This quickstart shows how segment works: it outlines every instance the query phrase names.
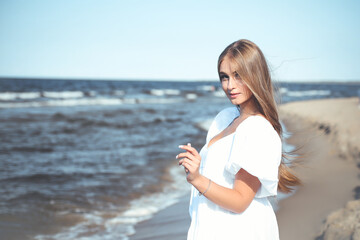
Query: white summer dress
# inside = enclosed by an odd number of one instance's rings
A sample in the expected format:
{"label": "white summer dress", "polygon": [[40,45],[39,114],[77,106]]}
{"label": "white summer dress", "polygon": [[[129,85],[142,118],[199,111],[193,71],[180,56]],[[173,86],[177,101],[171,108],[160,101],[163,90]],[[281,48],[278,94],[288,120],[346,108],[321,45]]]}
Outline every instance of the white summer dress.
{"label": "white summer dress", "polygon": [[200,151],[201,158],[200,173],[214,182],[228,188],[233,188],[234,179],[237,172],[242,168],[259,179],[261,185],[252,202],[244,212],[239,214],[226,210],[210,201],[204,196],[199,196],[198,191],[192,186],[189,210],[191,218],[191,224],[188,233],[187,240],[236,240],[242,239],[249,240],[278,240],[279,236],[276,216],[270,203],[268,197],[277,195],[278,175],[278,168],[281,161],[282,151],[282,145],[280,137],[269,122],[261,116],[251,116],[245,119],[237,128],[235,132],[218,140],[209,147],[208,146],[210,140],[226,128],[235,118],[239,116],[239,110],[235,107],[231,107],[223,110],[217,115],[212,123],[207,135],[205,146]]}

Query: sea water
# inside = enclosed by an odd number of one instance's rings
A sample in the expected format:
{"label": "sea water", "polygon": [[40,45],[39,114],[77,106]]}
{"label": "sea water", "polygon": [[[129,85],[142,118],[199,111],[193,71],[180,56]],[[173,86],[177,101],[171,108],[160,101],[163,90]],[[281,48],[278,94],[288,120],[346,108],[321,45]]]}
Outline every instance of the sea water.
{"label": "sea water", "polygon": [[[177,166],[176,156],[179,152],[178,145],[190,142],[199,150],[205,142],[206,127],[214,116],[221,110],[231,105],[223,93],[218,82],[123,81],[48,80],[26,79],[0,79],[0,235],[10,239],[125,239],[134,233],[134,225],[138,222],[149,218],[155,213],[177,202],[179,198],[189,193],[189,186],[186,181],[183,169]],[[360,84],[280,83],[277,91],[283,102],[322,98],[357,96]]]}

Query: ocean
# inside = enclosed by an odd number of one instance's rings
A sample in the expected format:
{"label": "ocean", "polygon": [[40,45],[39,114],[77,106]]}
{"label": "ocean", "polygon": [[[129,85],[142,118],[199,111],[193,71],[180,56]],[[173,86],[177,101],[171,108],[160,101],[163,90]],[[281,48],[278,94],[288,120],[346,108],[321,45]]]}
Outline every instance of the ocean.
{"label": "ocean", "polygon": [[[177,165],[175,157],[179,152],[178,145],[190,143],[199,150],[205,142],[206,132],[204,128],[219,111],[231,105],[223,93],[218,82],[125,81],[74,80],[17,79],[0,79],[0,239],[39,239],[60,240],[81,239],[117,239],[124,240],[134,233],[134,225],[140,221],[147,219],[157,212],[177,202],[179,198],[189,193],[190,188],[185,179],[183,169]],[[336,98],[358,96],[360,83],[277,83],[280,103],[323,98]]]}

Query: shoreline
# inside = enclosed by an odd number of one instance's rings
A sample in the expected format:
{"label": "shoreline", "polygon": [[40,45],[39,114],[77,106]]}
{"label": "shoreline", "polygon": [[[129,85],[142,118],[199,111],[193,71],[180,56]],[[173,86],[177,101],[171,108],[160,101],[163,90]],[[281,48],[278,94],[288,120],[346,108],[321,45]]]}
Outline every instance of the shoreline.
{"label": "shoreline", "polygon": [[[357,129],[356,117],[354,117],[354,104],[360,115],[360,110],[357,106],[357,99],[353,98],[346,99],[336,99],[314,100],[288,103],[280,106],[280,116],[285,125],[288,132],[293,133],[286,142],[300,149],[299,153],[303,156],[303,162],[295,170],[303,182],[303,185],[297,188],[295,193],[288,197],[279,201],[277,214],[280,235],[280,239],[302,240],[307,239],[323,239],[323,223],[330,213],[343,207],[354,198],[353,189],[359,185],[359,170],[351,156],[357,156],[357,152],[349,155],[344,155],[342,142],[348,149],[358,149],[353,143],[344,143],[344,139],[353,139],[356,146],[357,138],[352,135],[356,134],[360,135],[360,125]],[[190,219],[188,213],[188,196],[181,198],[179,202],[157,213],[150,219],[135,225],[136,233],[128,238],[131,240],[164,239],[186,239],[187,231],[190,224]],[[335,117],[343,107],[352,104],[345,114],[344,118],[355,118],[355,122],[348,123],[352,131],[345,133],[351,136],[350,138],[341,137],[345,128],[337,126],[344,120],[340,117]]]}
{"label": "shoreline", "polygon": [[154,240],[152,239],[161,240],[182,240],[186,239],[188,228],[190,225],[190,217],[188,213],[188,207],[190,195],[189,193],[188,195],[181,198],[179,202],[164,209],[155,214],[151,219],[141,222],[135,225],[136,233],[128,238],[131,240]]}

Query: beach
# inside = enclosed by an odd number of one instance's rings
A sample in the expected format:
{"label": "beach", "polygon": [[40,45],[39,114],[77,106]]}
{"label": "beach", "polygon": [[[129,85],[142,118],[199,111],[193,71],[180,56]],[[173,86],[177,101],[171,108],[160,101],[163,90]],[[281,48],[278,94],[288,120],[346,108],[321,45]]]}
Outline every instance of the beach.
{"label": "beach", "polygon": [[360,111],[357,97],[347,99],[337,99],[315,100],[285,104],[281,108],[281,116],[289,130],[294,135],[288,140],[292,144],[303,149],[299,151],[303,156],[303,161],[296,170],[303,181],[303,186],[299,187],[294,195],[280,202],[280,208],[277,214],[281,239],[314,239],[322,235],[321,230],[326,217],[332,212],[344,207],[350,201],[354,199],[354,190],[360,183],[358,176],[360,172],[357,166],[359,161]]}
{"label": "beach", "polygon": [[[83,80],[0,79],[0,135],[5,137],[0,140],[0,236],[5,239],[39,240],[156,239],[185,239],[189,224],[188,207],[190,186],[186,181],[183,169],[177,165],[175,157],[179,152],[178,145],[190,143],[199,150],[204,144],[208,126],[219,111],[231,105],[217,82],[123,81]],[[315,99],[356,97],[360,83],[281,83],[279,91],[283,102],[281,116],[288,130],[295,133],[289,141],[297,146],[308,142],[307,138],[316,139],[314,143],[307,144],[307,148],[317,145],[315,150],[321,152],[330,148],[334,153],[333,160],[342,167],[348,163],[350,173],[357,171],[352,159],[356,156],[355,144],[344,144],[354,136],[357,122],[337,119],[333,116],[343,115],[350,120],[354,118],[356,99],[352,100],[354,106],[345,113],[339,114],[347,100],[326,101],[320,112],[316,107]],[[314,221],[314,232],[321,234],[322,221],[331,211],[342,208],[347,200],[352,198],[352,182],[357,180],[355,175],[342,173],[349,178],[349,183],[336,190],[335,205],[328,204]],[[309,184],[312,177],[302,176],[305,184],[292,198],[280,202],[279,221],[288,213],[292,214],[294,204],[305,189],[315,189],[316,183]],[[338,122],[345,122],[352,130],[338,130],[329,122],[311,122],[312,118],[319,119],[324,116]],[[302,175],[311,169],[321,168],[327,164],[317,161],[318,166],[312,166],[315,156],[308,155],[306,166],[298,171]],[[281,235],[292,232],[290,224],[285,230],[280,226]],[[340,176],[336,168],[336,176],[332,179],[336,185]],[[306,131],[306,126],[315,128],[316,132]],[[290,150],[291,146],[285,142],[284,149]],[[306,201],[315,201],[310,198],[305,194]],[[288,203],[292,210],[286,210]]]}
{"label": "beach", "polygon": [[[303,182],[303,185],[297,188],[295,193],[279,202],[279,210],[276,212],[279,226],[280,238],[285,240],[290,239],[294,240],[301,239],[337,239],[326,233],[327,228],[324,224],[325,220],[331,213],[344,207],[350,201],[354,200],[354,190],[360,183],[358,175],[360,171],[357,165],[360,161],[360,143],[359,139],[360,133],[360,111],[358,98],[343,98],[339,99],[328,99],[303,101],[287,103],[280,106],[280,116],[288,131],[291,135],[287,141],[299,149],[297,153],[301,156],[300,161],[294,169]],[[187,210],[188,206],[188,198],[184,197],[176,204],[159,212],[151,219],[140,223],[135,226],[136,234],[129,238],[132,240],[149,239],[186,239],[186,234],[190,221]]]}

